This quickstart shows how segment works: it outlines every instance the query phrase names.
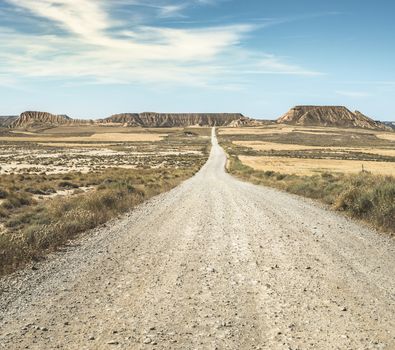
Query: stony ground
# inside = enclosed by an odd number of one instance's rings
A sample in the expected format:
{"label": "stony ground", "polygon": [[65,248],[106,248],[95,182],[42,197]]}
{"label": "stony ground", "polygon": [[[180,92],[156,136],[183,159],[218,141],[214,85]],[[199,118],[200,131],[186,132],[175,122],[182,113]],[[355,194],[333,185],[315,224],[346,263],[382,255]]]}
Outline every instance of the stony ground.
{"label": "stony ground", "polygon": [[211,157],[201,172],[169,193],[156,197],[121,219],[99,229],[43,262],[0,281],[0,348],[9,349],[356,349],[395,349],[395,245],[393,241],[313,203],[275,190],[240,182],[224,172],[225,155],[214,139]]}

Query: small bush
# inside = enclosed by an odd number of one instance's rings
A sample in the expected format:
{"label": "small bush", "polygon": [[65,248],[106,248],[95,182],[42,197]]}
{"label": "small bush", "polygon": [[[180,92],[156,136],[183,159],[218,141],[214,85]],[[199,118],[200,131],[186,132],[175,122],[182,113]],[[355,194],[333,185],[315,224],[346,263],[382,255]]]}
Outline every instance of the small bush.
{"label": "small bush", "polygon": [[274,176],[276,173],[273,171],[265,171],[264,174],[265,176],[270,177]]}
{"label": "small bush", "polygon": [[22,193],[23,194],[13,194],[13,196],[8,196],[8,198],[2,203],[2,207],[9,210],[16,209],[22,207],[22,206],[26,206],[32,203],[32,198],[26,194]]}
{"label": "small bush", "polygon": [[59,188],[66,189],[74,189],[79,188],[79,185],[76,184],[69,181],[61,181],[60,183],[59,181],[59,185],[58,183]]}
{"label": "small bush", "polygon": [[280,181],[285,179],[287,175],[283,174],[276,174],[276,178],[279,182]]}

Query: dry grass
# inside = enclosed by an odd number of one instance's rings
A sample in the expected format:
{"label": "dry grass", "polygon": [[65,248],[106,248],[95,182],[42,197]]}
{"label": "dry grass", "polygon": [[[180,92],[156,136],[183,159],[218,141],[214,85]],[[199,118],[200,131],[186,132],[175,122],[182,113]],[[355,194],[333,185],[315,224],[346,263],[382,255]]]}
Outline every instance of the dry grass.
{"label": "dry grass", "polygon": [[[323,201],[335,210],[339,210],[373,225],[378,228],[391,233],[395,233],[395,153],[394,134],[367,130],[331,128],[311,128],[274,126],[263,129],[248,128],[246,133],[235,130],[220,134],[219,140],[229,155],[227,166],[229,172],[243,179],[256,183],[281,189],[289,192]],[[364,171],[360,172],[364,164]]]}
{"label": "dry grass", "polygon": [[[162,140],[163,133],[142,132],[125,134],[110,132],[99,137],[113,139],[115,135],[129,138],[131,134],[134,142],[110,143],[101,144],[96,142],[67,144],[61,141],[64,135],[50,137],[57,140],[56,145],[24,142],[0,143],[0,275],[11,272],[32,260],[43,258],[46,253],[56,249],[81,233],[119,215],[152,196],[172,188],[195,173],[205,162],[208,156],[210,129],[169,130],[168,135]],[[136,141],[136,135],[141,139],[152,140],[153,134],[158,141]],[[1,174],[4,169],[8,169],[7,174]]]}
{"label": "dry grass", "polygon": [[395,177],[391,176],[376,175],[368,172],[361,172],[354,174],[344,174],[322,173],[318,175],[308,176],[303,176],[284,174],[273,171],[268,171],[256,170],[243,164],[235,153],[230,153],[230,159],[227,166],[229,172],[240,178],[256,184],[274,187],[289,192],[299,195],[319,200],[331,206],[335,210],[342,211],[351,216],[364,221],[376,227],[393,235],[395,234]]}
{"label": "dry grass", "polygon": [[371,134],[381,139],[391,141],[395,141],[395,133],[365,129],[348,128],[322,127],[313,127],[297,126],[282,124],[272,124],[261,127],[237,128],[219,128],[218,133],[223,136],[232,135],[254,135],[277,134],[284,134],[295,133],[315,135],[326,135],[330,134],[334,136],[344,133],[354,134],[362,136]]}
{"label": "dry grass", "polygon": [[[26,173],[44,173],[48,174],[67,173],[71,171],[80,171],[85,173],[100,170],[111,167],[126,168],[148,168],[181,167],[203,156],[209,143],[208,129],[193,129],[193,134],[188,130],[168,129],[168,136],[158,141],[137,141],[133,136],[133,142],[71,142],[6,142],[0,143],[0,174]],[[149,129],[146,135],[142,132],[137,133],[140,138],[152,139],[151,135],[164,135],[160,133],[154,134]],[[61,140],[65,135],[52,136],[52,139]],[[107,138],[109,134],[100,134]],[[113,129],[108,127],[107,130],[111,131]],[[122,134],[126,137],[131,134]],[[75,134],[80,129],[76,128]],[[115,133],[110,132],[110,137]]]}
{"label": "dry grass", "polygon": [[385,139],[385,135],[393,137],[392,133],[360,129],[325,128],[321,127],[311,128],[277,125],[264,128],[248,128],[248,134],[225,134],[220,134],[221,142],[226,144],[233,149],[245,164],[258,170],[269,171],[278,171],[286,174],[311,175],[328,171],[333,172],[355,173],[361,170],[363,165],[365,169],[375,174],[390,175],[395,175],[395,143]]}
{"label": "dry grass", "polygon": [[[10,272],[30,261],[40,259],[48,252],[55,249],[82,232],[95,227],[124,212],[129,210],[143,201],[161,192],[169,190],[197,171],[202,164],[196,164],[187,169],[165,169],[155,170],[151,169],[134,171],[119,169],[109,169],[105,172],[100,174],[90,174],[84,177],[77,174],[66,176],[72,180],[52,180],[48,183],[38,182],[35,187],[12,192],[7,192],[5,201],[1,204],[0,215],[7,231],[0,236],[0,275]],[[33,193],[50,193],[59,188],[73,188],[78,189],[80,182],[94,186],[95,190],[79,194],[77,190],[73,196],[51,199],[39,202],[33,198]],[[14,186],[18,186],[16,182]]]}
{"label": "dry grass", "polygon": [[334,128],[322,128],[318,127],[314,128],[310,128],[295,126],[279,124],[273,124],[262,127],[236,128],[219,128],[219,135],[249,135],[272,134],[285,134],[294,132],[298,132],[308,134],[320,135],[324,134],[327,135],[330,130],[335,136],[338,129]]}
{"label": "dry grass", "polygon": [[[392,141],[395,141],[395,133],[378,133],[376,136],[381,139]],[[395,143],[394,146],[395,148]]]}
{"label": "dry grass", "polygon": [[310,146],[291,144],[284,144],[271,142],[253,141],[233,141],[234,144],[239,146],[251,148],[258,151],[282,150],[299,150],[316,149],[320,149],[323,147],[315,146]]}
{"label": "dry grass", "polygon": [[319,173],[331,172],[336,173],[354,174],[359,172],[363,169],[377,175],[388,175],[395,176],[395,164],[391,162],[365,161],[351,160],[317,159],[308,159],[284,157],[269,157],[244,156],[240,155],[239,158],[242,163],[256,170],[267,171],[276,171],[284,174],[307,175],[313,175]]}
{"label": "dry grass", "polygon": [[271,142],[251,141],[233,141],[234,144],[239,146],[246,147],[259,151],[270,151],[274,150],[278,151],[307,150],[322,150],[338,152],[359,152],[363,153],[372,154],[395,157],[395,145],[393,149],[382,148],[363,148],[341,147],[328,147],[310,146],[294,144],[284,144]]}
{"label": "dry grass", "polygon": [[218,132],[220,136],[221,135],[258,135],[262,134],[281,133],[288,133],[293,131],[295,127],[285,126],[280,127],[276,126],[268,126],[264,127],[260,127],[242,128],[220,128]]}

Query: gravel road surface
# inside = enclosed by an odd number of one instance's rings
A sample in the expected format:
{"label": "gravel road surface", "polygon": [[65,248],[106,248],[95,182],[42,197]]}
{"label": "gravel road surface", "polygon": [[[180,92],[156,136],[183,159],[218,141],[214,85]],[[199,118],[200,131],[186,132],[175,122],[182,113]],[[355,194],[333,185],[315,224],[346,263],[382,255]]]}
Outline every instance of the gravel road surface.
{"label": "gravel road surface", "polygon": [[199,173],[178,187],[143,204],[124,217],[95,230],[45,261],[19,272],[0,281],[0,349],[291,349],[395,349],[395,246],[392,240],[307,200],[272,189],[256,186],[236,180],[224,171],[226,156],[213,135],[213,146],[209,160]]}

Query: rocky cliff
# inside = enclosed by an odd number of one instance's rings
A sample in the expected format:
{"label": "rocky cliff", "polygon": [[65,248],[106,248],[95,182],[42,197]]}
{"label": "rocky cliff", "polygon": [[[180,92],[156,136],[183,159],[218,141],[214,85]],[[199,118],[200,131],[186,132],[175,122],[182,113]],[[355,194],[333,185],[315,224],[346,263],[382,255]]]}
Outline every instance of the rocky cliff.
{"label": "rocky cliff", "polygon": [[281,123],[294,125],[313,126],[323,126],[344,127],[348,128],[351,127],[382,130],[391,130],[385,124],[375,121],[358,111],[352,112],[344,106],[296,106],[289,111],[277,120],[277,123]]}
{"label": "rocky cliff", "polygon": [[114,115],[101,121],[103,123],[120,123],[129,126],[152,127],[176,127],[199,126],[206,126],[210,127],[215,126],[247,126],[254,124],[255,121],[240,114],[236,113],[184,113],[163,113],[146,112],[138,114],[133,113],[119,114]]}
{"label": "rocky cliff", "polygon": [[0,127],[4,127],[6,128],[10,126],[18,117],[19,116],[0,116]]}
{"label": "rocky cliff", "polygon": [[10,125],[11,128],[33,128],[52,127],[62,125],[82,125],[93,123],[89,120],[82,120],[72,119],[65,115],[56,115],[49,113],[45,112],[31,111],[26,111],[21,114],[18,118],[13,121]]}
{"label": "rocky cliff", "polygon": [[36,128],[55,127],[61,125],[87,125],[91,124],[107,126],[115,125],[129,127],[177,127],[200,126],[205,126],[209,127],[216,126],[232,126],[230,127],[260,125],[260,122],[246,117],[238,113],[168,113],[156,113],[152,112],[136,113],[126,113],[113,115],[104,119],[94,120],[82,120],[72,119],[64,115],[56,115],[44,112],[27,111],[23,113],[18,117],[8,124],[10,128]]}

